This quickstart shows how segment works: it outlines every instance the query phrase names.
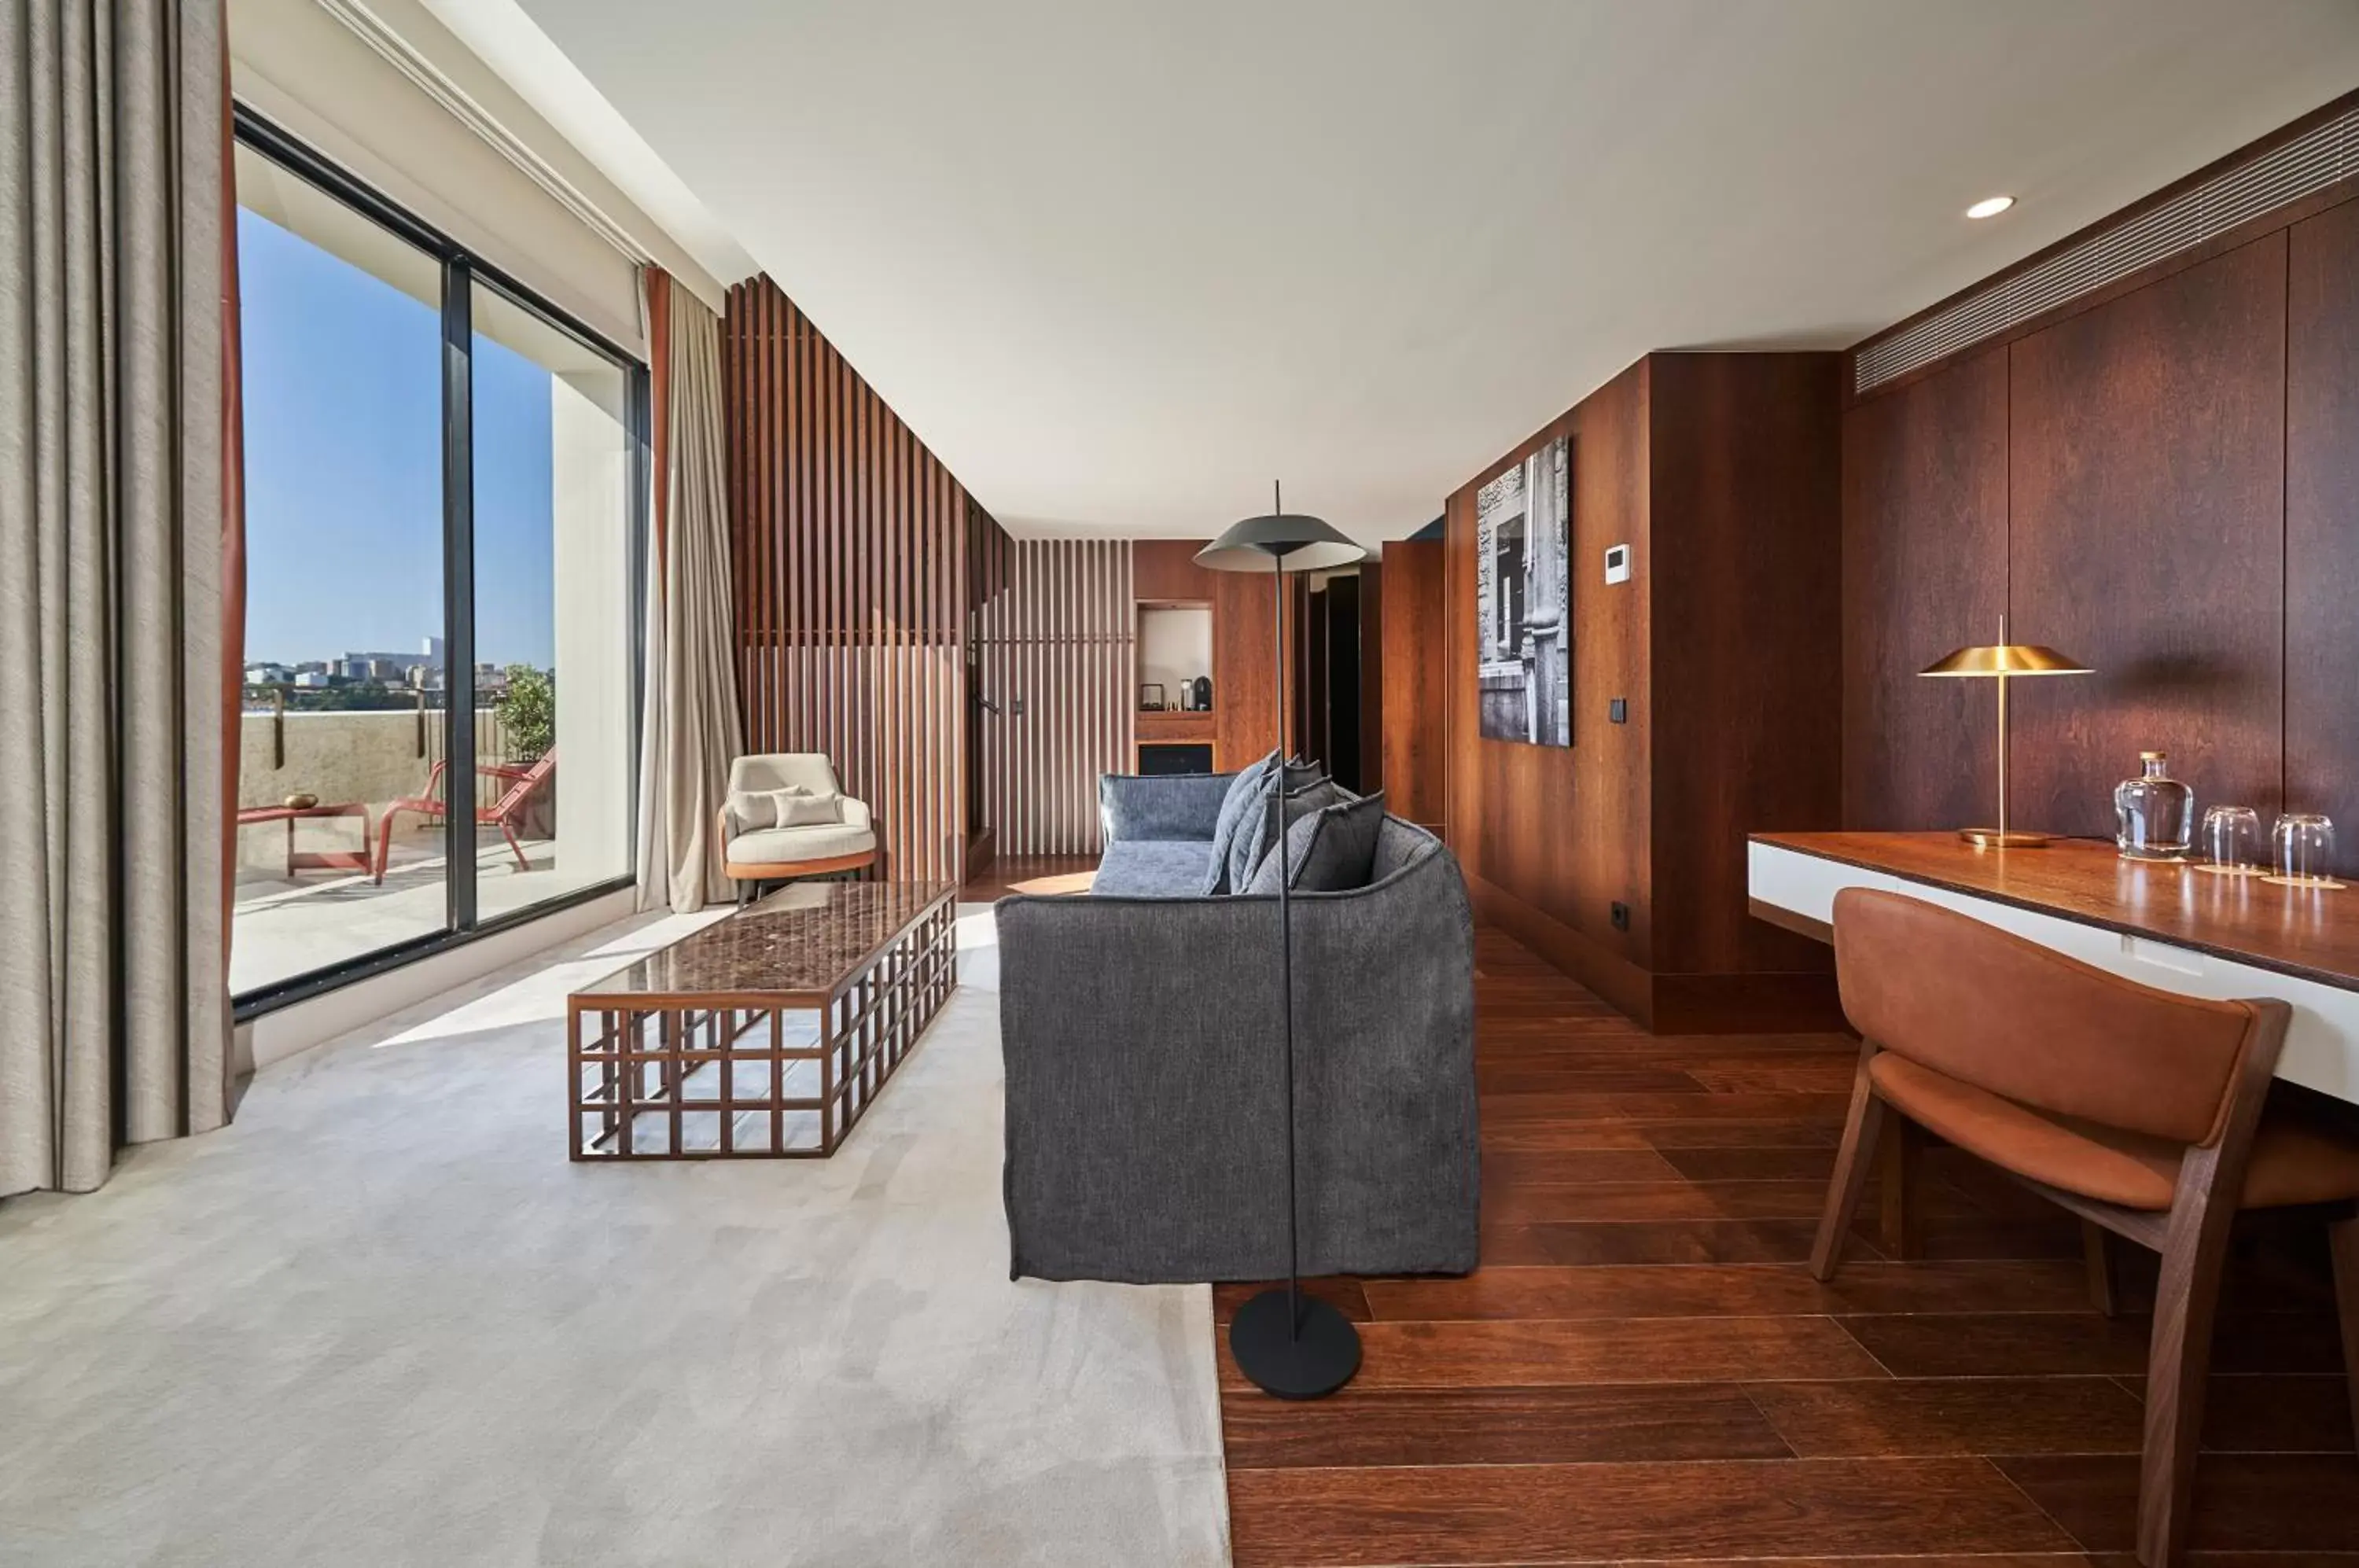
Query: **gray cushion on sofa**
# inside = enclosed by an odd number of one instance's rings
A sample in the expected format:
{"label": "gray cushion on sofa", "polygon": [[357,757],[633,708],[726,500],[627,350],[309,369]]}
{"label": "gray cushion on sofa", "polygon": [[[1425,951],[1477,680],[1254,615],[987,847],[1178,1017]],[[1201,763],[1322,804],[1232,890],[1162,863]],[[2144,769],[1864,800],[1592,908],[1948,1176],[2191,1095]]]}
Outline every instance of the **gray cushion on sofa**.
{"label": "gray cushion on sofa", "polygon": [[[1287,834],[1285,862],[1288,873],[1288,887],[1299,891],[1343,891],[1366,886],[1370,881],[1378,833],[1386,813],[1382,791],[1367,797],[1350,798],[1306,815],[1293,822]],[[1265,856],[1246,891],[1256,896],[1274,896],[1279,891],[1280,856],[1275,852]]]}
{"label": "gray cushion on sofa", "polygon": [[[1243,891],[1248,886],[1271,844],[1266,780],[1264,795],[1239,827],[1229,854],[1229,887],[1232,892]],[[1285,771],[1284,817],[1288,825],[1306,813],[1336,802],[1344,793],[1310,766],[1288,763]]]}
{"label": "gray cushion on sofa", "polygon": [[1212,846],[1203,840],[1119,840],[1106,843],[1091,890],[1093,895],[1156,898],[1198,896]]}
{"label": "gray cushion on sofa", "polygon": [[1200,892],[1208,896],[1231,892],[1229,856],[1237,833],[1247,816],[1257,809],[1266,791],[1268,770],[1277,764],[1278,754],[1275,748],[1234,775],[1221,806],[1212,842],[1212,856]]}
{"label": "gray cushion on sofa", "polygon": [[1232,776],[1212,774],[1130,776],[1107,774],[1099,779],[1099,805],[1103,840],[1190,840],[1209,844]]}

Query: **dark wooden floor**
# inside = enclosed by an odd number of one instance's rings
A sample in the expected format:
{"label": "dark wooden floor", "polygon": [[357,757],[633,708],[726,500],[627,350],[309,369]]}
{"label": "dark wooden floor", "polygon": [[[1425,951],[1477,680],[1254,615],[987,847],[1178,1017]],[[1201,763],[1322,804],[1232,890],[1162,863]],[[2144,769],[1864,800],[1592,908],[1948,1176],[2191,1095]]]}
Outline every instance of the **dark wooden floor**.
{"label": "dark wooden floor", "polygon": [[[1928,1155],[1926,1262],[1886,1261],[1865,1223],[1836,1282],[1818,1287],[1802,1269],[1838,1136],[1855,1048],[1837,1036],[1648,1037],[1512,941],[1487,930],[1478,939],[1478,1008],[1484,1155],[1483,1269],[1464,1279],[1329,1281],[1321,1289],[1363,1324],[1364,1365],[1353,1385],[1321,1404],[1283,1404],[1249,1388],[1220,1349],[1234,1546],[1237,1564],[1518,1564],[1654,1560],[1976,1558],[1986,1568],[2127,1552],[2132,1541],[2149,1263],[2131,1263],[2131,1312],[2110,1322],[2087,1307],[2075,1224],[1951,1149]],[[2198,1552],[2304,1553],[2254,1560],[2278,1568],[2359,1550],[2359,1475],[2321,1248],[2294,1233],[2241,1243],[2223,1310],[2193,1534]],[[1254,1287],[1220,1287],[1214,1303],[1222,1320]]]}

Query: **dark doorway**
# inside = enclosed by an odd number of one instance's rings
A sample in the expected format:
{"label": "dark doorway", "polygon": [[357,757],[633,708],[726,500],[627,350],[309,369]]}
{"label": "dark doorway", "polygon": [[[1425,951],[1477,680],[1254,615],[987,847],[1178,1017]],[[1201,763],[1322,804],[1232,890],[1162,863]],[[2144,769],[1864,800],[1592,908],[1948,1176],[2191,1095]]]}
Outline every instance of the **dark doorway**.
{"label": "dark doorway", "polygon": [[1294,639],[1295,749],[1348,789],[1360,793],[1381,787],[1367,742],[1378,722],[1368,682],[1377,653],[1364,643],[1373,628],[1365,596],[1374,593],[1374,573],[1365,568],[1313,579],[1302,594]]}
{"label": "dark doorway", "polygon": [[1322,758],[1335,782],[1355,792],[1363,792],[1361,730],[1362,659],[1360,598],[1361,580],[1356,574],[1332,578],[1325,590],[1323,678],[1325,688],[1326,729]]}

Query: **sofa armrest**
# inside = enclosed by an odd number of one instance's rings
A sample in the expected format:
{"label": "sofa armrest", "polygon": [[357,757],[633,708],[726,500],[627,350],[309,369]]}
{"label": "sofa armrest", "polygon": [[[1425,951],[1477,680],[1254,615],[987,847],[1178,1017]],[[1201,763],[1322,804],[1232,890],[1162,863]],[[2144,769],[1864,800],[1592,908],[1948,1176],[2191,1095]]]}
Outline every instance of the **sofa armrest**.
{"label": "sofa armrest", "polygon": [[842,822],[847,825],[873,831],[873,817],[870,806],[864,801],[847,796],[840,798]]}
{"label": "sofa armrest", "polygon": [[[1286,1270],[1283,1201],[1287,1150],[1277,898],[1235,896],[1189,898],[1009,898],[997,903],[1003,1052],[1006,1086],[1005,1190],[1015,1275],[1147,1282],[1270,1279]],[[1305,1272],[1466,1272],[1478,1259],[1479,1168],[1473,1052],[1472,916],[1456,864],[1443,852],[1425,857],[1364,890],[1299,895],[1292,900],[1297,1156]]]}
{"label": "sofa armrest", "polygon": [[1102,825],[1106,841],[1180,840],[1212,841],[1233,774],[1133,776],[1104,774],[1099,783]]}
{"label": "sofa armrest", "polygon": [[[1278,1004],[1276,905],[1249,899],[1014,897],[996,903],[1006,1111],[1004,1180],[1014,1277],[1110,1279],[1144,1283],[1185,1279],[1270,1278],[1287,1267],[1282,1206],[1271,1203],[1285,1179],[1282,1074],[1273,1028]],[[1120,1236],[1120,1258],[1109,1259],[1097,1241]]]}

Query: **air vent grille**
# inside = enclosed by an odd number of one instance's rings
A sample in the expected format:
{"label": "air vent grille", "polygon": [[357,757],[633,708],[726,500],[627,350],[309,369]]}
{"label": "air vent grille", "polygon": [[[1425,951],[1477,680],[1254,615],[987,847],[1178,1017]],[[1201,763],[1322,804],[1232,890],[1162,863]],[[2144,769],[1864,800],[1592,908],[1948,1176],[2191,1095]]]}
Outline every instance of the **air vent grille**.
{"label": "air vent grille", "polygon": [[1861,350],[1854,356],[1854,391],[1863,393],[1955,353],[2257,217],[2302,199],[2359,171],[2359,108],[2354,108],[2012,276],[2005,278]]}

